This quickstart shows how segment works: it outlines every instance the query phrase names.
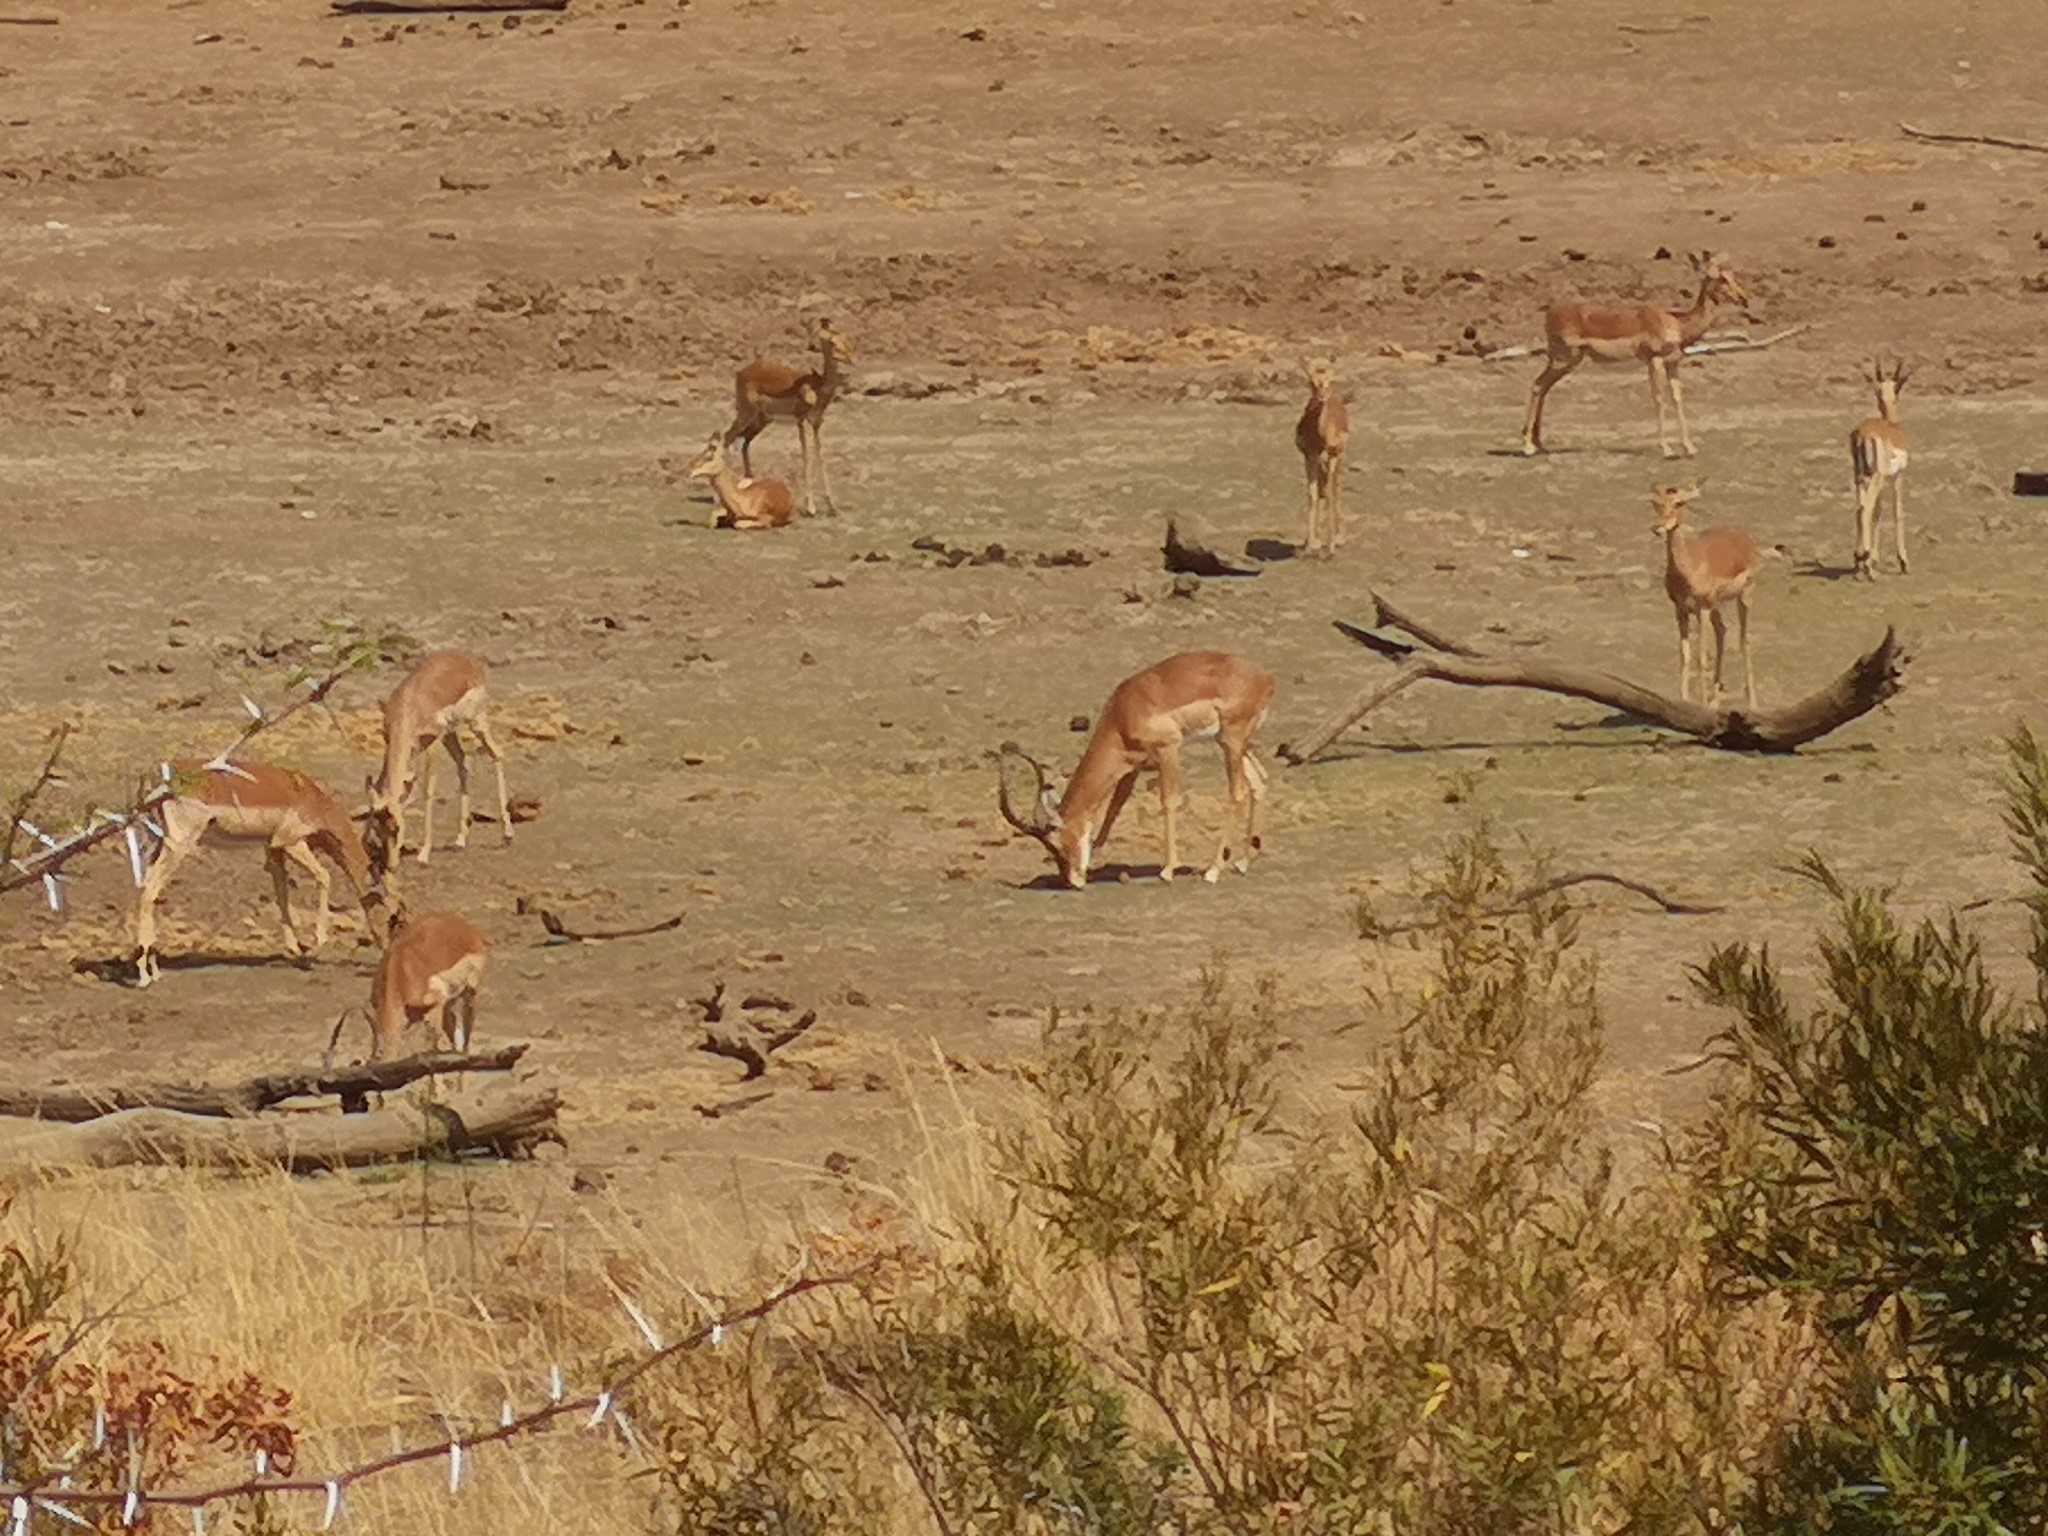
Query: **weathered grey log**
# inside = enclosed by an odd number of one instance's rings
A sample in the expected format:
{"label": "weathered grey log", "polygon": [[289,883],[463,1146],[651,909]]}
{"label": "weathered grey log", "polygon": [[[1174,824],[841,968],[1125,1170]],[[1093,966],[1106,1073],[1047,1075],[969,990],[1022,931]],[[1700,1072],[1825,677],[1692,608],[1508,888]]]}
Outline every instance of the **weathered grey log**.
{"label": "weathered grey log", "polygon": [[233,1120],[191,1115],[160,1108],[130,1109],[82,1124],[40,1126],[0,1135],[0,1180],[127,1164],[229,1169],[275,1166],[299,1173],[407,1161],[426,1156],[482,1151],[504,1156],[522,1155],[544,1141],[561,1141],[556,1121],[561,1096],[554,1088],[502,1087],[467,1105],[414,1102],[361,1115],[292,1114]]}
{"label": "weathered grey log", "polygon": [[[1340,620],[1334,626],[1355,641],[1401,664],[1391,678],[1361,695],[1322,724],[1300,746],[1283,744],[1277,755],[1294,766],[1312,761],[1345,731],[1393,696],[1420,682],[1434,679],[1464,686],[1528,688],[1587,700],[1695,738],[1722,751],[1785,753],[1833,731],[1877,707],[1900,691],[1909,654],[1893,629],[1826,688],[1785,708],[1752,710],[1678,700],[1599,669],[1534,656],[1502,657],[1478,654],[1430,631],[1426,637],[1440,649],[1422,649]],[[1424,637],[1424,630],[1375,596],[1380,623]]]}
{"label": "weathered grey log", "polygon": [[294,1097],[330,1095],[356,1101],[373,1092],[388,1092],[425,1077],[466,1072],[504,1072],[515,1066],[529,1049],[522,1043],[480,1053],[431,1052],[364,1065],[279,1072],[227,1084],[146,1082],[95,1087],[24,1088],[0,1086],[0,1115],[76,1124],[123,1111],[158,1108],[200,1117],[245,1117]]}

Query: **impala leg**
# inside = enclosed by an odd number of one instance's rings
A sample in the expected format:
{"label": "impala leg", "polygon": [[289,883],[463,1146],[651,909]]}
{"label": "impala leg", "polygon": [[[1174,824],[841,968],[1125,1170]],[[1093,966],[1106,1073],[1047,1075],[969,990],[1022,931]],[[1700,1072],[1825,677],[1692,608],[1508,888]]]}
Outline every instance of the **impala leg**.
{"label": "impala leg", "polygon": [[1688,609],[1680,607],[1677,611],[1680,669],[1679,695],[1681,702],[1689,700],[1693,668],[1692,615]]}
{"label": "impala leg", "polygon": [[1158,760],[1158,777],[1163,815],[1164,857],[1160,877],[1163,882],[1171,882],[1175,877],[1177,866],[1176,818],[1179,793],[1179,764],[1177,748],[1170,747],[1160,752]]}
{"label": "impala leg", "polygon": [[[315,883],[317,899],[314,947],[318,949],[325,946],[331,934],[331,878],[326,867],[303,841],[283,846],[282,857],[304,870]],[[277,866],[280,879],[284,875],[281,861]],[[291,922],[287,910],[286,921],[288,930]]]}
{"label": "impala leg", "polygon": [[[751,443],[765,427],[765,421],[753,421],[739,431],[743,474],[750,478],[754,473],[751,466]],[[732,440],[728,437],[727,444]]]}
{"label": "impala leg", "polygon": [[[1906,548],[1905,521],[1903,509],[1903,476],[1899,474],[1892,479],[1892,494],[1895,528],[1896,550],[1901,574],[1907,574],[1909,570]],[[1873,545],[1876,533],[1873,527]]]}
{"label": "impala leg", "polygon": [[740,441],[744,472],[751,476],[750,457],[750,447],[752,439],[762,428],[762,423],[751,418],[743,411],[736,415],[733,421],[722,436],[721,446],[728,449],[736,441]]}
{"label": "impala leg", "polygon": [[1301,547],[1303,555],[1312,556],[1316,553],[1318,539],[1320,502],[1319,469],[1316,459],[1313,455],[1304,455],[1304,468],[1306,493],[1305,512],[1305,532]]}
{"label": "impala leg", "polygon": [[1342,488],[1344,457],[1341,451],[1333,458],[1329,471],[1328,498],[1332,548],[1340,547],[1344,542],[1342,519]]}
{"label": "impala leg", "polygon": [[459,850],[466,848],[471,815],[471,807],[467,758],[456,727],[451,726],[443,738],[443,744],[455,766],[458,786],[458,827],[452,846]]}
{"label": "impala leg", "polygon": [[1665,397],[1666,384],[1660,359],[1652,356],[1647,363],[1648,381],[1657,418],[1660,453],[1667,459],[1674,457],[1669,444],[1667,415]]}
{"label": "impala leg", "polygon": [[1664,373],[1667,389],[1670,395],[1677,419],[1683,456],[1692,458],[1697,452],[1690,435],[1684,406],[1683,387],[1680,377],[1680,359],[1675,357],[1665,360]]}
{"label": "impala leg", "polygon": [[1561,361],[1553,355],[1532,386],[1523,435],[1522,451],[1526,456],[1544,452],[1541,439],[1543,410],[1547,395],[1556,383],[1574,371],[1581,361],[1577,355]]}
{"label": "impala leg", "polygon": [[499,819],[504,841],[509,843],[513,838],[513,824],[510,816],[502,753],[490,732],[487,721],[480,715],[472,722],[479,744],[491,762],[495,773]]}
{"label": "impala leg", "polygon": [[416,856],[418,863],[424,865],[430,862],[435,794],[434,784],[435,760],[430,745],[420,753],[420,791],[422,802],[422,832]]}
{"label": "impala leg", "polygon": [[1101,823],[1092,842],[1093,849],[1098,852],[1108,841],[1114,826],[1136,785],[1138,776],[1135,770],[1120,780],[1113,791]]}
{"label": "impala leg", "polygon": [[1741,644],[1745,675],[1745,696],[1748,707],[1754,711],[1758,706],[1750,639],[1750,595],[1745,591],[1736,598],[1739,637]]}
{"label": "impala leg", "polygon": [[1266,772],[1255,756],[1252,744],[1247,741],[1241,761],[1247,789],[1247,806],[1243,852],[1234,865],[1238,872],[1247,873],[1252,859],[1262,848],[1259,830],[1259,812],[1264,800],[1268,782]]}
{"label": "impala leg", "polygon": [[449,999],[444,1014],[444,1030],[453,1048],[460,1053],[467,1054],[473,1033],[477,994],[474,988],[465,988]]}
{"label": "impala leg", "polygon": [[291,913],[289,877],[285,862],[285,850],[279,847],[273,846],[266,849],[265,857],[266,869],[272,881],[274,896],[284,930],[286,951],[297,957],[305,952]]}
{"label": "impala leg", "polygon": [[1874,550],[1878,487],[1875,481],[1864,481],[1859,478],[1857,486],[1857,526],[1855,564],[1855,575],[1861,579],[1874,579]]}
{"label": "impala leg", "polygon": [[1226,769],[1228,795],[1217,854],[1203,876],[1208,883],[1215,883],[1231,857],[1231,834],[1236,823],[1240,804],[1250,796],[1244,765],[1245,744],[1224,739],[1221,743]]}
{"label": "impala leg", "polygon": [[1718,704],[1723,692],[1723,668],[1726,640],[1726,622],[1720,607],[1716,606],[1709,611],[1709,619],[1714,639],[1712,693],[1705,695],[1705,701],[1711,705]]}
{"label": "impala leg", "polygon": [[827,514],[837,516],[836,503],[832,493],[822,447],[822,415],[812,425],[812,446],[816,461],[816,472],[819,489],[822,495]]}
{"label": "impala leg", "polygon": [[163,809],[164,841],[148,870],[139,892],[136,925],[137,963],[137,985],[144,988],[160,977],[160,969],[156,952],[156,907],[172,874],[197,847],[198,831],[187,828],[178,815],[178,802],[167,802]]}

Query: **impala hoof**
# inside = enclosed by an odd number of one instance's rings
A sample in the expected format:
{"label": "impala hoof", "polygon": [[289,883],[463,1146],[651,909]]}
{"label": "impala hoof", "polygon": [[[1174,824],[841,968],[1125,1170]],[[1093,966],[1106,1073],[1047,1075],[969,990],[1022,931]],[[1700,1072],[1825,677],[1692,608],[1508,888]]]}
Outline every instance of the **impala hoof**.
{"label": "impala hoof", "polygon": [[1171,868],[1162,868],[1158,877],[1161,882],[1171,884],[1175,878],[1175,871]]}
{"label": "impala hoof", "polygon": [[1204,871],[1202,878],[1205,882],[1213,885],[1219,882],[1222,866],[1212,865]]}
{"label": "impala hoof", "polygon": [[1522,456],[1529,457],[1538,456],[1545,451],[1540,444],[1532,440],[1525,439],[1521,445],[1520,450]]}

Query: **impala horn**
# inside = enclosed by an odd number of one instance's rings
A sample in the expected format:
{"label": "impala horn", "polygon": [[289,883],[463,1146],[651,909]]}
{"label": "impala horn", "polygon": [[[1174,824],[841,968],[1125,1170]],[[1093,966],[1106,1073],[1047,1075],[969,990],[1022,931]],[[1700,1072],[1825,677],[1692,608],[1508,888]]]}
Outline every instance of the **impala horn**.
{"label": "impala horn", "polygon": [[[1043,811],[1044,798],[1048,788],[1044,767],[1012,741],[1003,743],[997,752],[999,804],[1002,816],[1016,831],[1048,843],[1052,829]],[[1018,814],[1009,795],[1007,761],[1013,757],[1021,760],[1031,768],[1035,781],[1033,803],[1034,819],[1028,822]]]}

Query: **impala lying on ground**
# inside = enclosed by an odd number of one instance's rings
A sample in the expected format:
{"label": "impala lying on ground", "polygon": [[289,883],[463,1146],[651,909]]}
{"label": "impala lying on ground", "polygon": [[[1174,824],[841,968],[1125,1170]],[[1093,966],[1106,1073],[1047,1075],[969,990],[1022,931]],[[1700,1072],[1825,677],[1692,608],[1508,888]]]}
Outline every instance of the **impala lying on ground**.
{"label": "impala lying on ground", "polygon": [[[1043,766],[1009,742],[999,752],[999,806],[1013,828],[1040,841],[1055,859],[1061,878],[1076,890],[1085,886],[1093,856],[1107,841],[1142,769],[1156,766],[1164,821],[1164,853],[1160,879],[1171,882],[1177,872],[1176,823],[1180,775],[1179,750],[1183,742],[1215,736],[1223,750],[1230,796],[1218,852],[1203,878],[1214,882],[1227,863],[1243,872],[1260,846],[1256,820],[1268,777],[1253,754],[1253,737],[1271,705],[1275,681],[1267,671],[1246,659],[1220,651],[1178,654],[1124,681],[1113,691],[1064,794],[1055,798]],[[1004,769],[1013,755],[1029,765],[1036,777],[1033,813],[1028,822],[1013,806]],[[1231,834],[1241,803],[1246,811],[1241,854],[1233,861]]]}
{"label": "impala lying on ground", "polygon": [[1908,572],[1903,511],[1903,475],[1909,459],[1906,435],[1899,420],[1898,397],[1910,374],[1900,360],[1887,375],[1881,361],[1873,360],[1869,377],[1875,391],[1879,415],[1861,422],[1851,433],[1850,442],[1857,506],[1856,576],[1875,580],[1875,546],[1881,498],[1888,485],[1891,491],[1896,552],[1901,575]]}
{"label": "impala lying on ground", "polygon": [[401,854],[407,805],[416,786],[423,792],[423,827],[416,860],[423,865],[430,862],[434,800],[432,747],[438,740],[453,761],[458,779],[458,825],[453,847],[465,848],[471,819],[468,762],[459,734],[467,726],[492,763],[496,779],[499,821],[505,842],[513,838],[501,752],[487,724],[486,663],[468,652],[445,650],[425,654],[382,705],[385,755],[382,771],[367,784],[374,827],[372,840],[380,874],[395,864]]}
{"label": "impala lying on ground", "polygon": [[1303,553],[1333,555],[1336,547],[1342,543],[1341,492],[1344,454],[1349,431],[1347,405],[1333,392],[1333,372],[1328,366],[1304,361],[1301,367],[1311,394],[1296,427],[1295,443],[1303,458],[1307,484],[1307,517]]}
{"label": "impala lying on ground", "polygon": [[330,877],[319,856],[332,860],[341,870],[363,910],[366,927],[381,940],[385,897],[353,821],[327,787],[303,773],[256,763],[232,763],[216,768],[192,760],[170,765],[175,794],[158,808],[165,839],[140,888],[136,924],[138,986],[147,986],[158,977],[155,909],[171,876],[203,842],[262,843],[290,954],[305,952],[291,913],[287,859],[311,875],[319,892],[314,947],[324,946],[330,934]]}
{"label": "impala lying on ground", "polygon": [[816,372],[803,372],[762,359],[740,370],[735,378],[735,417],[721,439],[726,447],[736,440],[741,443],[744,474],[752,476],[750,444],[773,420],[793,420],[799,430],[805,512],[816,516],[815,490],[821,489],[828,510],[836,511],[825,469],[821,441],[822,417],[846,382],[842,364],[854,360],[854,352],[827,319],[818,320],[814,335],[822,359]]}
{"label": "impala lying on ground", "polygon": [[1542,413],[1549,390],[1583,363],[1645,363],[1658,418],[1659,446],[1665,457],[1672,457],[1666,417],[1667,397],[1676,410],[1683,455],[1693,456],[1677,372],[1685,348],[1702,338],[1719,303],[1748,304],[1749,296],[1725,264],[1725,257],[1705,251],[1688,257],[1701,285],[1691,307],[1681,313],[1657,308],[1564,302],[1551,305],[1545,313],[1547,363],[1532,386],[1521,451],[1530,455],[1542,452]]}
{"label": "impala lying on ground", "polygon": [[429,1023],[428,1048],[432,1048],[436,1029],[454,1051],[468,1052],[473,1029],[476,1004],[489,947],[487,938],[464,918],[443,911],[397,921],[373,982],[370,1002],[371,1062],[393,1055],[408,1025]]}
{"label": "impala lying on ground", "polygon": [[[1700,676],[1701,703],[1716,704],[1721,691],[1726,635],[1721,606],[1731,602],[1736,606],[1745,675],[1745,699],[1751,710],[1757,706],[1749,627],[1750,592],[1762,561],[1756,544],[1748,533],[1731,527],[1715,527],[1690,535],[1683,526],[1686,505],[1698,496],[1698,488],[1665,487],[1653,494],[1658,516],[1652,528],[1666,539],[1667,561],[1665,588],[1675,608],[1680,644],[1680,699],[1687,699],[1696,657]],[[1710,691],[1706,678],[1704,634],[1699,631],[1701,619],[1710,620],[1714,639],[1713,677]]]}
{"label": "impala lying on ground", "polygon": [[685,471],[688,478],[708,480],[721,509],[715,526],[742,530],[785,526],[794,519],[797,506],[787,484],[772,478],[743,478],[734,472],[726,456],[722,440],[715,437]]}

